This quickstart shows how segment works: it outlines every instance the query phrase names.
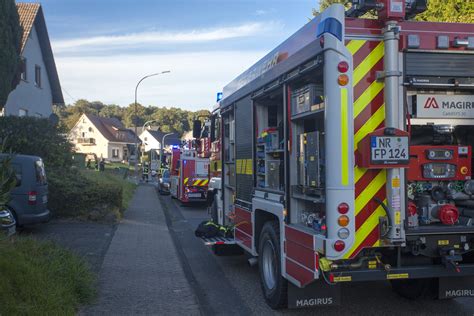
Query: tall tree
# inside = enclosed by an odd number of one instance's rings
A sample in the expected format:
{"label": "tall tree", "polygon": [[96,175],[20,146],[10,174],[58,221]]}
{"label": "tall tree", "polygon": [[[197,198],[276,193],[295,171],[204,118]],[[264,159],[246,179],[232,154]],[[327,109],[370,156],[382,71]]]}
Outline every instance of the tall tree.
{"label": "tall tree", "polygon": [[[437,22],[451,22],[474,23],[474,4],[472,1],[462,0],[428,0],[428,7],[426,11],[416,16],[414,20]],[[350,8],[350,1],[344,0],[321,0],[319,10],[313,8],[313,15],[317,15],[332,4],[337,3],[345,4],[346,8]],[[375,15],[370,12],[363,16],[365,18],[375,18]]]}
{"label": "tall tree", "polygon": [[474,23],[474,2],[466,0],[429,0],[428,5],[428,10],[416,16],[415,19],[421,21],[428,21],[437,22],[435,21],[448,22]]}
{"label": "tall tree", "polygon": [[110,105],[105,105],[100,111],[99,115],[103,117],[114,118],[115,118],[122,121],[124,117],[124,108],[119,106],[119,105],[112,104]]}
{"label": "tall tree", "polygon": [[18,83],[19,82],[18,73],[20,61],[20,53],[21,27],[19,23],[19,18],[15,2],[14,0],[2,0],[0,3],[0,109],[3,109],[7,101],[8,96]]}

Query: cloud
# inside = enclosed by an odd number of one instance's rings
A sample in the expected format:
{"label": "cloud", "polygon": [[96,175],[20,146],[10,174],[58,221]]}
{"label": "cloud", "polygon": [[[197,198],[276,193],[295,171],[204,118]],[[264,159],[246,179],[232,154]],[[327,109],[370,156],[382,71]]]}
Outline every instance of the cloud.
{"label": "cloud", "polygon": [[[124,55],[75,57],[59,56],[56,59],[62,86],[68,93],[76,98],[84,98],[90,100],[98,100],[108,104],[112,103],[125,106],[133,102],[135,85],[142,76],[152,73],[170,69],[171,73],[158,76],[143,81],[138,90],[138,101],[145,105],[168,106],[176,106],[192,110],[203,109],[209,109],[215,102],[216,93],[221,91],[224,86],[265,54],[263,51],[210,51],[204,52],[134,55],[130,54]],[[66,103],[74,102],[66,93]]]}
{"label": "cloud", "polygon": [[258,16],[262,16],[266,15],[277,12],[275,8],[271,8],[269,9],[260,9],[255,11],[255,15]]}
{"label": "cloud", "polygon": [[209,42],[255,36],[264,34],[279,27],[279,24],[275,22],[268,22],[264,23],[259,22],[255,23],[248,23],[236,26],[232,26],[208,29],[168,32],[150,31],[117,35],[109,35],[53,41],[53,49],[56,54],[69,52],[76,53],[79,51],[104,50],[131,48],[138,46],[145,45],[163,44],[196,43]]}

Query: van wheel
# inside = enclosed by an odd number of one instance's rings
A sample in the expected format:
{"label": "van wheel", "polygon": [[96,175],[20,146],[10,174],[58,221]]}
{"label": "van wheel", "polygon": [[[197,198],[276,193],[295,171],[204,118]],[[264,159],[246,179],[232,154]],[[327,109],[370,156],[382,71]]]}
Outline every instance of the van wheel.
{"label": "van wheel", "polygon": [[281,264],[280,241],[279,225],[278,221],[266,222],[260,234],[259,247],[259,268],[262,290],[266,301],[271,308],[276,309],[287,307],[287,291],[288,285],[287,280],[282,277],[281,272]]}
{"label": "van wheel", "polygon": [[12,208],[8,207],[7,207],[8,209],[12,214],[15,220],[16,224],[17,231],[18,230],[20,230],[24,228],[24,226],[19,224],[18,217],[16,213]]}
{"label": "van wheel", "polygon": [[421,298],[430,299],[435,299],[437,296],[437,279],[431,278],[433,279],[415,279],[395,280],[391,280],[392,290],[400,296],[408,299],[413,300]]}

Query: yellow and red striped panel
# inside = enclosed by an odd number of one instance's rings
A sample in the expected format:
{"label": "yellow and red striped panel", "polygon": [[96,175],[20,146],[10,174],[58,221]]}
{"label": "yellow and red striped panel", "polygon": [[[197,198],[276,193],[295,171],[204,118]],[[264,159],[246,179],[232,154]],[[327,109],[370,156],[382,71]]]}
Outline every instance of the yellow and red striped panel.
{"label": "yellow and red striped panel", "polygon": [[[384,126],[385,112],[383,89],[385,84],[376,80],[376,73],[383,70],[384,42],[376,40],[352,40],[347,42],[346,46],[353,56],[354,73],[353,78],[354,104],[354,134],[355,150],[357,150],[360,141],[368,134]],[[371,170],[360,168],[356,166],[354,171],[355,189],[355,216],[356,234],[353,246],[347,253],[344,258],[354,258],[363,248],[379,246],[380,242],[379,229],[379,217],[385,215],[384,210],[374,200],[374,196],[382,201],[386,199],[386,175],[385,170]]]}
{"label": "yellow and red striped panel", "polygon": [[184,182],[184,185],[193,186],[207,186],[209,181],[208,179],[191,179],[191,181],[190,183],[189,178],[185,178],[183,182]]}

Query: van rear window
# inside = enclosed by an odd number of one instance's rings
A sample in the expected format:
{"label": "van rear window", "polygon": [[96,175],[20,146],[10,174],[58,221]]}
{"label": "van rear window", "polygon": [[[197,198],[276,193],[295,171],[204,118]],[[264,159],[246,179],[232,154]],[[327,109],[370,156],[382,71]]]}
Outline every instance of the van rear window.
{"label": "van rear window", "polygon": [[35,163],[35,167],[37,184],[44,185],[48,184],[47,183],[47,180],[43,162],[42,160],[37,160]]}

